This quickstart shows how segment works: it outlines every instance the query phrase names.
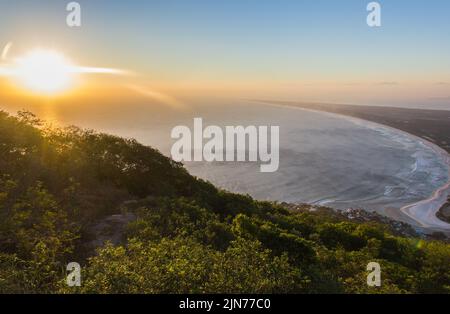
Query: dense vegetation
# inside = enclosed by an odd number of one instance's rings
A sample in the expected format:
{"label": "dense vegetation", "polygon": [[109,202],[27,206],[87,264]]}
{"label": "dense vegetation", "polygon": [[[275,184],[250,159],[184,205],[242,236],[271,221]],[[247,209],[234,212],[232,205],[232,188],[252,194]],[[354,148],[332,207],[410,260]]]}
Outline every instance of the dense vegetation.
{"label": "dense vegetation", "polygon": [[[16,118],[0,111],[0,293],[204,293],[208,292],[253,293],[450,293],[450,246],[442,242],[402,238],[392,235],[387,226],[371,223],[354,223],[325,208],[312,211],[306,204],[304,210],[290,211],[277,204],[256,201],[249,197],[221,191],[209,183],[190,176],[181,164],[172,161],[153,149],[131,140],[71,127],[63,129],[47,127],[30,113],[19,113]],[[124,228],[123,241],[115,244],[107,243],[94,251],[86,244],[93,240],[92,226],[112,215],[123,215],[127,213],[134,217]],[[66,265],[74,260],[82,265],[82,287],[70,288],[65,283]],[[368,287],[366,265],[372,261],[380,262],[382,269],[382,287]]]}

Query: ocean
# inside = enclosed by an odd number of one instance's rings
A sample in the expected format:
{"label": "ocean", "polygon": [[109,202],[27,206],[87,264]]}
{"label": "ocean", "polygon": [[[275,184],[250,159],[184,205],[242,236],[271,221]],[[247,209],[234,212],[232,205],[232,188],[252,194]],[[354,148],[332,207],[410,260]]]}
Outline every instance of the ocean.
{"label": "ocean", "polygon": [[293,108],[284,108],[243,101],[210,105],[205,103],[196,104],[175,114],[163,114],[150,117],[147,125],[140,128],[136,124],[115,133],[136,138],[141,142],[155,147],[165,154],[170,156],[170,147],[176,141],[170,138],[170,130],[177,125],[185,125],[192,128],[194,117],[202,117],[205,126],[210,125],[226,126],[231,125],[275,125],[280,126],[280,166],[276,173],[260,173],[259,163],[239,162],[188,162],[184,164],[191,174],[210,181],[216,185],[233,192],[248,194],[257,199],[285,202],[323,205],[338,209],[360,208],[385,214],[389,214],[386,209],[399,209],[405,206],[428,198],[449,180],[449,168],[441,155],[418,139],[396,130],[360,120],[347,118],[330,114],[307,111]]}
{"label": "ocean", "polygon": [[423,142],[404,133],[370,123],[328,114],[305,111],[297,109],[262,106],[258,108],[252,107],[257,113],[250,112],[231,122],[226,112],[207,118],[208,124],[223,125],[230,123],[241,125],[250,125],[267,124],[280,126],[280,167],[276,173],[260,173],[257,163],[213,163],[201,162],[187,163],[187,168],[192,174],[208,180],[230,191],[249,194],[259,200],[272,200],[296,203],[306,203],[329,206],[337,209],[362,208],[384,213],[387,208],[398,209],[404,206],[427,198],[448,181],[448,167],[443,158]]}
{"label": "ocean", "polygon": [[260,173],[260,163],[238,162],[189,162],[185,164],[190,173],[229,191],[248,194],[260,200],[323,205],[338,209],[360,208],[388,215],[406,206],[429,198],[449,180],[449,167],[442,155],[421,140],[400,131],[360,120],[324,113],[314,112],[293,108],[271,106],[243,100],[205,100],[189,102],[185,107],[177,108],[143,105],[128,105],[125,111],[121,106],[107,108],[87,107],[83,112],[76,115],[66,112],[61,115],[67,118],[62,124],[73,124],[136,139],[141,143],[155,147],[168,157],[174,140],[170,137],[172,128],[179,125],[193,127],[193,118],[198,117],[203,119],[204,126],[212,125],[225,126],[271,125],[280,126],[280,163],[278,171],[273,173]]}

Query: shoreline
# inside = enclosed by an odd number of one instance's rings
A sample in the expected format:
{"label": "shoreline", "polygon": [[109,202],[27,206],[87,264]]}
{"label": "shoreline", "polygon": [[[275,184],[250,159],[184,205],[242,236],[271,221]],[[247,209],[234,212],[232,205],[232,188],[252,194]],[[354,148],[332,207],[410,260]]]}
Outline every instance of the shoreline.
{"label": "shoreline", "polygon": [[437,214],[444,205],[448,202],[448,198],[450,194],[450,155],[440,147],[423,139],[423,144],[428,146],[442,156],[449,168],[449,181],[433,193],[432,196],[427,199],[405,206],[400,209],[403,213],[421,224],[421,227],[438,231],[446,232],[450,232],[450,224],[438,218]]}
{"label": "shoreline", "polygon": [[312,109],[293,105],[272,103],[263,101],[256,101],[259,103],[274,107],[287,108],[308,111],[331,116],[343,118],[358,124],[364,123],[363,126],[371,128],[367,124],[372,125],[373,128],[383,128],[392,131],[397,132],[419,141],[420,143],[429,148],[442,158],[443,162],[448,166],[448,180],[446,184],[435,190],[431,196],[425,199],[402,207],[397,209],[399,212],[415,222],[415,227],[421,228],[425,232],[439,232],[450,233],[450,224],[438,218],[436,214],[440,211],[441,207],[445,205],[450,194],[450,155],[447,151],[435,144],[423,138],[405,131],[380,123],[360,118],[338,113]]}

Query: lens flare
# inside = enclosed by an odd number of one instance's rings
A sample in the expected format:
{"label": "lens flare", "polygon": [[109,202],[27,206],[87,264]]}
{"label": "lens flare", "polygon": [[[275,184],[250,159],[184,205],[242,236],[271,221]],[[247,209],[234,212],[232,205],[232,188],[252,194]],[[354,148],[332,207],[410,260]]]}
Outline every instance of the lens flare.
{"label": "lens flare", "polygon": [[79,66],[72,63],[62,54],[54,50],[36,49],[31,51],[20,57],[13,59],[6,58],[9,49],[7,45],[4,50],[2,56],[2,60],[7,62],[0,63],[0,77],[6,77],[14,81],[15,85],[20,86],[30,92],[45,95],[58,95],[75,86],[75,77],[78,81],[79,76],[97,74],[106,75],[129,75],[128,71],[110,68]]}

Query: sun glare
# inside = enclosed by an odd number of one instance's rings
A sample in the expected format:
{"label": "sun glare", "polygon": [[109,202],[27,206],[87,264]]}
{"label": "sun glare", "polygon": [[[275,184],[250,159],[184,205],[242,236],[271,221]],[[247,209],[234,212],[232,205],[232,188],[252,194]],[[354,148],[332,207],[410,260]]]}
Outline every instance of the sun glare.
{"label": "sun glare", "polygon": [[30,90],[41,93],[50,94],[54,94],[65,91],[70,87],[73,80],[72,64],[61,54],[57,52],[49,50],[34,50],[20,58],[16,59],[16,77],[20,83]]}
{"label": "sun glare", "polygon": [[130,72],[118,69],[101,67],[96,67],[76,65],[62,54],[54,50],[40,49],[35,49],[19,57],[13,58],[9,58],[9,51],[12,44],[10,43],[3,49],[3,53],[0,53],[0,77],[7,77],[16,85],[21,87],[29,92],[41,95],[59,95],[66,92],[74,86],[76,82],[80,82],[81,77],[85,75],[128,75]]}

